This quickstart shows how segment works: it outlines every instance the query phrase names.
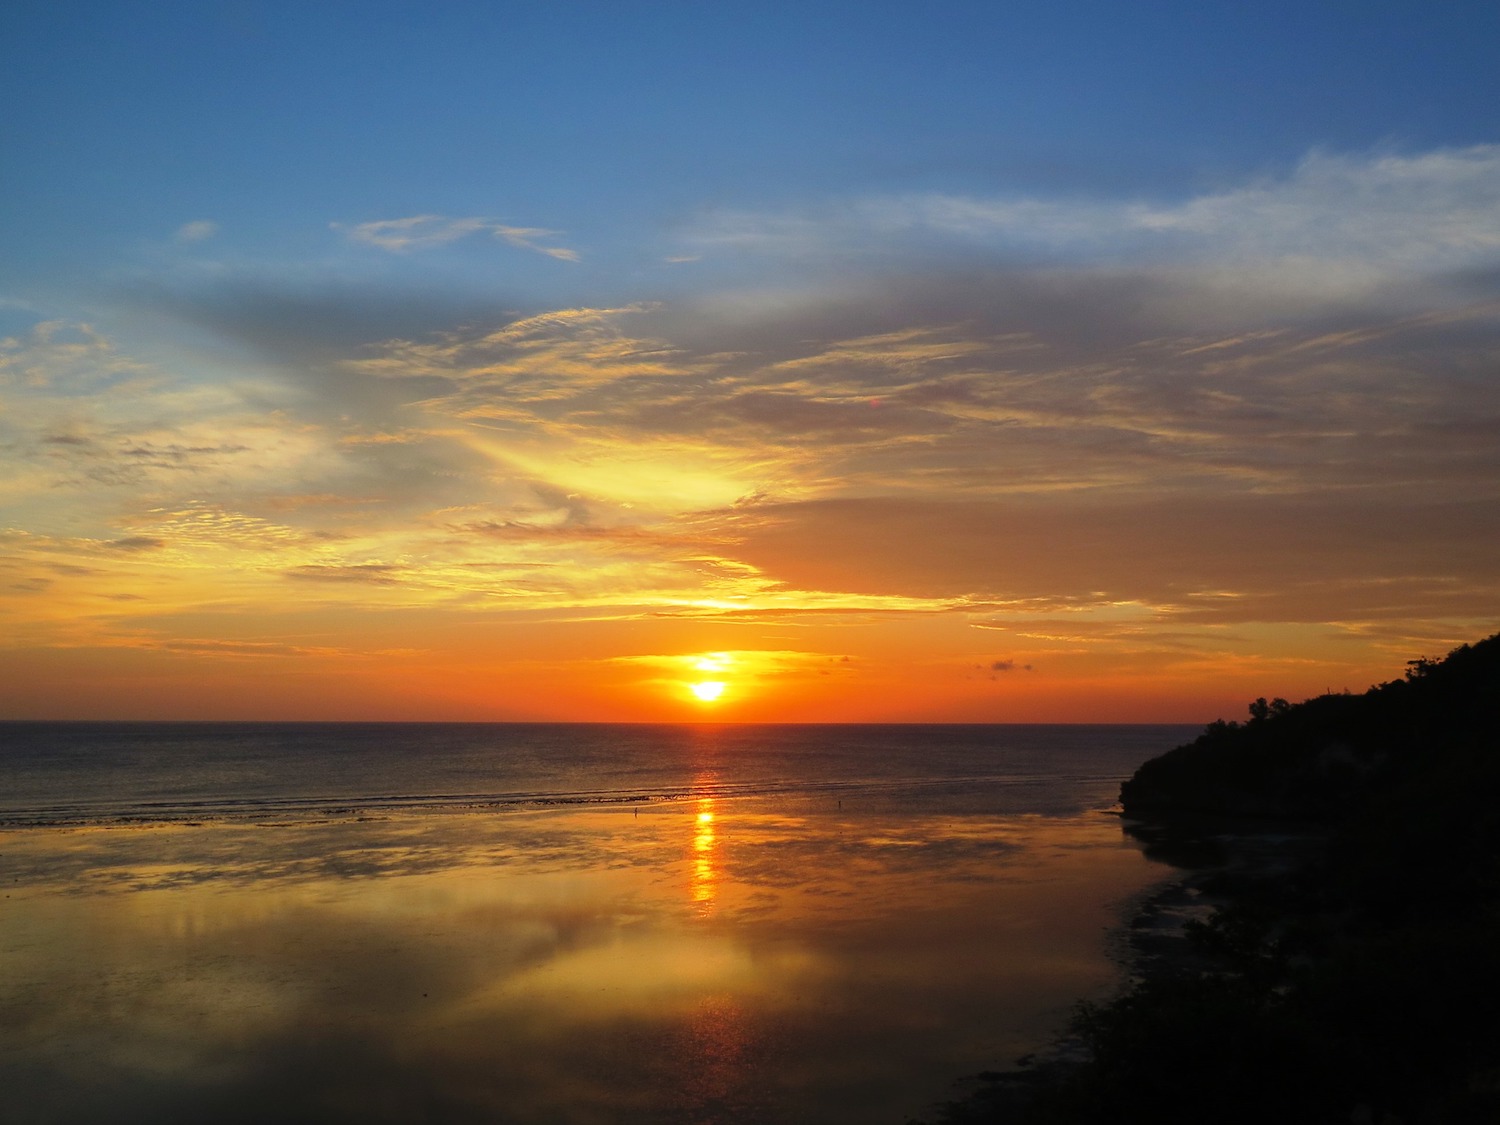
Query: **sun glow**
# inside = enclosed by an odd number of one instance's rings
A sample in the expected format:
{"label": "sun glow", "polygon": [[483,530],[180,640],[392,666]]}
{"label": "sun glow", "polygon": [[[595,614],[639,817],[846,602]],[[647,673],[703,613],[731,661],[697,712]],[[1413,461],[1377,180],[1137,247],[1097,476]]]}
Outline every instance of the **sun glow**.
{"label": "sun glow", "polygon": [[701,701],[710,702],[717,700],[723,695],[726,685],[723,681],[704,681],[691,684],[690,689],[695,697]]}

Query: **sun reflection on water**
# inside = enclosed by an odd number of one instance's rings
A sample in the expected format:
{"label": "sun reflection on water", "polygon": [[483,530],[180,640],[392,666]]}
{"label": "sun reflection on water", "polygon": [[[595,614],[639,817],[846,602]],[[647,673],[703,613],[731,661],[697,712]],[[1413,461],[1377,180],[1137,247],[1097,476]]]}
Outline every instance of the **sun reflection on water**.
{"label": "sun reflection on water", "polygon": [[716,863],[717,842],[715,820],[715,802],[713,798],[703,797],[698,800],[693,839],[693,872],[691,889],[693,901],[698,905],[700,914],[706,915],[711,912],[717,894],[718,874]]}

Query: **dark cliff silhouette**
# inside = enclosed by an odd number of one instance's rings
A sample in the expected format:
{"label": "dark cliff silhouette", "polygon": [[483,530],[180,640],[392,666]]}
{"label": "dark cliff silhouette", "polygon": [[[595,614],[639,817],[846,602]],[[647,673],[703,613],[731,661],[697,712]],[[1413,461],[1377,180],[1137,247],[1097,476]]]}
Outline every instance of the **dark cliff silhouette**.
{"label": "dark cliff silhouette", "polygon": [[1375,687],[1361,695],[1329,694],[1292,706],[1281,700],[1253,702],[1247,723],[1214,722],[1195,741],[1144,764],[1122,787],[1121,802],[1127,816],[1179,817],[1189,813],[1336,822],[1386,793],[1416,783],[1426,785],[1463,784],[1474,772],[1492,769],[1494,755],[1488,752],[1500,731],[1500,640],[1500,635],[1460,648],[1443,660],[1412,660],[1405,678]]}
{"label": "dark cliff silhouette", "polygon": [[1257,699],[1246,722],[1214,722],[1195,740],[1145,764],[1121,788],[1125,826],[1163,854],[1215,858],[1186,878],[1192,894],[1217,905],[1187,924],[1172,956],[1141,964],[1132,986],[1112,1002],[1080,1006],[1071,1030],[1085,1057],[985,1077],[973,1095],[945,1107],[935,1120],[946,1123],[1258,1122],[1414,1125],[1500,1121],[1500,639],[1499,634],[1438,659],[1411,660],[1405,677],[1358,694],[1325,695],[1297,704]]}

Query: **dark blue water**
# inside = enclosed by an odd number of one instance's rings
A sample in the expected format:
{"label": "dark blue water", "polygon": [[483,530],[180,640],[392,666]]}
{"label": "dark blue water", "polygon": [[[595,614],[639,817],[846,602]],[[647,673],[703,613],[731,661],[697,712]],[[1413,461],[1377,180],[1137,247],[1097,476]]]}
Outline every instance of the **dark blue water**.
{"label": "dark blue water", "polygon": [[857,793],[873,798],[993,812],[1062,814],[1111,802],[1121,780],[1144,760],[1191,738],[1196,727],[1163,725],[751,725],[715,726],[606,724],[150,723],[0,722],[0,826],[87,824],[323,815],[381,809],[643,802],[689,798]]}

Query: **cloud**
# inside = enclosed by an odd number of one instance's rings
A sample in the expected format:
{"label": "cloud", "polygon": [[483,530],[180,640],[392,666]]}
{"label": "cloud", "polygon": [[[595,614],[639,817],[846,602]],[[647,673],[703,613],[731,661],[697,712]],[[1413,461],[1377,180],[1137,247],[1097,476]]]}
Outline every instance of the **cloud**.
{"label": "cloud", "polygon": [[398,381],[422,377],[445,380],[464,394],[480,388],[503,390],[505,399],[543,400],[589,385],[615,382],[631,376],[680,374],[684,369],[674,349],[665,343],[630,335],[625,321],[647,310],[644,305],[613,308],[564,308],[516,318],[488,331],[448,331],[423,339],[387,339],[365,358],[345,360],[345,368]]}
{"label": "cloud", "polygon": [[305,646],[269,641],[250,641],[180,638],[158,640],[142,637],[130,647],[155,648],[174,653],[214,658],[233,657],[335,657],[341,660],[372,657],[374,653],[323,646]]}
{"label": "cloud", "polygon": [[[771,265],[796,281],[707,290],[671,300],[544,306],[463,295],[227,276],[194,291],[145,289],[134,306],[185,321],[226,343],[226,374],[148,365],[90,326],[50,321],[0,344],[0,500],[15,528],[58,527],[63,547],[21,547],[6,582],[47,591],[74,617],[141,614],[164,599],[347,606],[641,623],[662,653],[688,628],[815,630],[822,622],[877,631],[918,620],[982,627],[956,666],[992,676],[1058,661],[1034,645],[1087,646],[1091,637],[1211,636],[1276,620],[1349,636],[1460,635],[1495,611],[1500,538],[1500,417],[1492,383],[1500,344],[1496,148],[1396,157],[1311,156],[1289,174],[1186,199],[1152,203],[905,196],[788,216],[742,216],[740,249],[775,253]],[[549,231],[422,215],[352,228],[348,237],[395,253],[480,237],[546,250]],[[797,253],[819,259],[824,272],[781,269]],[[55,569],[76,559],[105,568],[95,577]],[[991,661],[988,644],[1013,645],[1014,657]]]}
{"label": "cloud", "polygon": [[1500,145],[1489,144],[1406,155],[1311,152],[1288,173],[1175,200],[1131,200],[964,196],[934,192],[858,199],[797,212],[714,211],[703,216],[682,236],[688,252],[747,254],[844,271],[914,267],[922,271],[944,262],[968,269],[980,262],[1026,268],[1192,270],[1216,286],[1237,290],[1293,287],[1298,299],[1315,298],[1320,303],[1378,293],[1388,283],[1492,268],[1500,252]]}
{"label": "cloud", "polygon": [[[989,678],[993,681],[998,680],[1000,674],[1009,673],[1018,670],[1029,672],[1034,671],[1034,666],[1030,663],[1020,664],[1014,659],[993,660],[988,666]],[[981,666],[975,664],[975,668],[981,671],[986,670]]]}
{"label": "cloud", "polygon": [[957,598],[993,606],[1000,622],[1041,609],[1066,615],[1132,605],[1166,617],[1198,621],[1417,620],[1433,616],[1480,617],[1491,611],[1500,592],[1493,570],[1500,548],[1500,496],[1439,502],[1417,494],[1403,499],[1376,492],[1315,495],[1092,495],[1086,492],[1073,496],[1040,494],[957,502],[930,497],[841,499],[769,506],[725,519],[723,532],[740,532],[735,556],[786,587],[930,598]]}
{"label": "cloud", "polygon": [[[1500,421],[1484,365],[1500,346],[1500,304],[1402,314],[1362,308],[1284,320],[1226,307],[1227,322],[1185,333],[1170,310],[1180,287],[1146,275],[1020,273],[883,279],[802,302],[726,310],[714,301],[613,309],[560,309],[499,327],[384,343],[349,368],[386,381],[424,380],[452,390],[421,401],[428,425],[461,434],[529,493],[508,510],[444,522],[455,531],[528,549],[546,541],[571,551],[566,563],[657,559],[653,578],[627,587],[657,615],[803,620],[888,613],[990,612],[1109,613],[1111,605],[1203,623],[1269,619],[1375,621],[1410,615],[1474,616],[1494,594],[1484,572],[1500,545],[1465,529],[1494,519],[1474,482],[1500,479]],[[693,556],[745,567],[731,600],[683,596]],[[1382,528],[1422,527],[1416,540],[1388,549]]]}
{"label": "cloud", "polygon": [[60,320],[47,320],[35,324],[25,335],[0,338],[0,388],[11,387],[13,393],[36,395],[92,394],[106,388],[139,381],[160,374],[156,369],[121,352],[113,341],[90,324]]}
{"label": "cloud", "polygon": [[266,388],[176,378],[171,372],[124,355],[113,341],[88,326],[49,323],[38,326],[28,337],[0,342],[0,491],[15,512],[48,507],[77,519],[113,505],[108,492],[155,487],[157,502],[169,503],[174,494],[205,494],[235,482],[254,480],[261,485],[306,473],[314,456],[306,435],[271,418],[264,404],[249,401],[255,391]]}
{"label": "cloud", "polygon": [[306,564],[285,571],[287,577],[319,581],[370,583],[381,585],[388,585],[397,583],[406,568],[390,564],[365,563],[348,565],[330,564]]}
{"label": "cloud", "polygon": [[540,240],[549,239],[562,232],[541,228],[512,226],[482,217],[452,218],[430,214],[367,222],[350,227],[337,223],[330,224],[334,229],[345,230],[350,240],[398,253],[441,246],[484,232],[516,248],[528,250],[563,261],[576,262],[580,257],[577,251],[569,248],[542,244]]}
{"label": "cloud", "polygon": [[1089,251],[1156,247],[1173,257],[1248,260],[1296,259],[1386,261],[1422,270],[1450,267],[1500,251],[1500,144],[1406,156],[1382,155],[1370,159],[1313,151],[1290,174],[1173,203],[985,199],[930,195],[867,202],[856,209],[870,227],[887,233],[922,227],[971,239]]}
{"label": "cloud", "polygon": [[847,655],[841,659],[824,652],[791,650],[742,649],[738,650],[673,654],[636,654],[609,658],[610,663],[645,667],[659,672],[666,676],[693,679],[705,676],[726,676],[736,683],[747,681],[802,678],[813,675],[828,675],[830,663],[841,673],[849,669],[837,667],[851,662]]}
{"label": "cloud", "polygon": [[207,240],[219,232],[219,225],[215,222],[208,220],[197,220],[184,223],[175,233],[175,240],[181,243],[193,243]]}
{"label": "cloud", "polygon": [[[424,401],[427,412],[473,428],[471,441],[534,479],[568,466],[553,482],[563,493],[645,499],[624,487],[637,476],[660,501],[665,478],[681,482],[683,499],[710,508],[741,497],[853,493],[978,495],[1094,488],[1245,490],[1457,486],[1481,467],[1500,472],[1493,438],[1500,424],[1483,372],[1484,357],[1500,345],[1500,304],[1405,317],[1360,313],[1306,325],[1255,320],[1190,334],[1172,331],[1126,283],[1053,284],[1040,291],[1013,277],[971,283],[894,285],[750,323],[732,323],[689,347],[677,343],[685,321],[703,322],[689,309],[579,310],[521,321],[494,332],[392,343],[355,367],[390,380],[423,376],[455,390]],[[962,316],[957,324],[913,324],[930,302]]]}

